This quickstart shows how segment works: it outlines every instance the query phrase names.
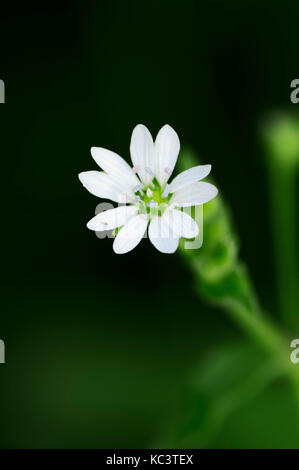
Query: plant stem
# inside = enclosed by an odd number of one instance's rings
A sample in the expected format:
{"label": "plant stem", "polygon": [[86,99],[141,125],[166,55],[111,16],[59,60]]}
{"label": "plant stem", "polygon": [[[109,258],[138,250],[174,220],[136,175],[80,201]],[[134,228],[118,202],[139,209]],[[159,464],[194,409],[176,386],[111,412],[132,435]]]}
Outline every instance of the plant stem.
{"label": "plant stem", "polygon": [[296,219],[296,174],[293,167],[284,164],[268,158],[269,182],[269,191],[272,225],[274,250],[276,265],[276,279],[279,308],[281,318],[289,327],[298,328],[298,313],[299,309],[298,300],[298,291],[299,287],[298,283],[297,252]]}
{"label": "plant stem", "polygon": [[[299,416],[299,368],[297,368],[290,362],[290,350],[288,342],[272,320],[267,316],[260,309],[248,275],[246,270],[240,262],[237,262],[233,269],[233,273],[228,273],[226,277],[231,277],[239,280],[235,287],[230,294],[224,293],[220,298],[210,294],[212,291],[206,288],[202,289],[202,286],[207,284],[207,280],[202,278],[202,274],[197,264],[192,263],[192,254],[182,250],[185,259],[188,258],[191,263],[197,282],[197,286],[200,286],[199,293],[201,297],[205,297],[207,301],[213,305],[223,308],[229,315],[232,319],[252,340],[261,345],[271,358],[273,364],[277,371],[281,370],[281,374],[288,378],[293,388],[296,405],[296,411]],[[225,278],[217,282],[226,283]],[[238,290],[237,286],[242,286],[242,290]]]}

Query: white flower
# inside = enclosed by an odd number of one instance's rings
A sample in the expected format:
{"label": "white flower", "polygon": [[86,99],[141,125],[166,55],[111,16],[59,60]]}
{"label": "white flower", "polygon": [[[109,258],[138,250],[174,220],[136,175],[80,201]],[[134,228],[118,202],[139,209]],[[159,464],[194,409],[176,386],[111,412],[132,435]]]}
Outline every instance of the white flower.
{"label": "white flower", "polygon": [[198,235],[198,226],[194,219],[187,214],[182,212],[180,208],[204,204],[214,198],[218,192],[216,187],[210,183],[198,182],[210,173],[211,165],[199,165],[182,172],[167,184],[175,166],[180,148],[179,138],[174,130],[168,124],[161,128],[154,143],[151,134],[145,126],[139,124],[133,130],[130,147],[131,157],[134,166],[132,169],[125,160],[115,153],[104,148],[92,147],[91,152],[93,158],[103,171],[90,171],[79,173],[79,179],[89,192],[98,197],[108,199],[121,204],[127,204],[101,213],[92,218],[86,226],[90,229],[96,231],[119,229],[113,244],[114,252],[120,254],[127,253],[136,247],[143,237],[149,224],[148,234],[150,240],[157,249],[164,253],[172,253],[176,251],[180,237],[193,238]]}

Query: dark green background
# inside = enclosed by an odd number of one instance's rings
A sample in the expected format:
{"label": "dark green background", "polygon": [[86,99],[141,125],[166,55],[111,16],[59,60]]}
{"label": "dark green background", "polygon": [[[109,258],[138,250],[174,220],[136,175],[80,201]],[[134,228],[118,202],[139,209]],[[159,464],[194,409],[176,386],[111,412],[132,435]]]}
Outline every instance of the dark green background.
{"label": "dark green background", "polygon": [[[182,145],[192,146],[203,162],[213,164],[213,177],[230,206],[241,238],[241,256],[247,263],[265,307],[275,310],[273,291],[273,270],[264,163],[259,137],[259,123],[269,110],[294,108],[289,99],[291,80],[299,76],[298,35],[299,4],[291,0],[278,3],[255,1],[118,1],[109,2],[60,2],[56,5],[0,7],[0,76],[6,83],[6,104],[0,107],[1,131],[1,300],[0,337],[5,341],[7,364],[0,366],[0,447],[144,447],[153,445],[180,402],[180,389],[207,353],[234,340],[243,341],[243,337],[223,312],[207,306],[195,296],[192,277],[178,256],[161,255],[146,240],[134,251],[122,257],[113,254],[111,239],[99,240],[85,226],[100,201],[83,189],[77,178],[78,172],[96,168],[89,151],[91,146],[101,146],[115,151],[128,159],[130,134],[136,123],[145,123],[154,135],[167,122],[178,132]],[[273,388],[270,396],[260,398],[230,420],[213,445],[217,447],[295,446],[293,412]],[[273,425],[270,435],[267,429],[275,411],[285,431],[284,436]]]}

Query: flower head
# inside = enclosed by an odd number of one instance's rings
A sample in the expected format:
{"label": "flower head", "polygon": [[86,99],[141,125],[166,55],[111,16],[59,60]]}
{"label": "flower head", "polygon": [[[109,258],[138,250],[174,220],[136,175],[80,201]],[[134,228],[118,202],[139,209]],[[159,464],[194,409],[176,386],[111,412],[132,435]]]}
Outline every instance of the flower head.
{"label": "flower head", "polygon": [[182,172],[169,183],[169,179],[174,169],[180,149],[179,139],[175,131],[168,125],[163,126],[160,130],[154,143],[150,133],[146,127],[140,124],[134,128],[132,135],[130,149],[133,168],[121,157],[115,153],[104,148],[92,147],[91,152],[93,158],[103,171],[89,171],[80,173],[79,178],[83,185],[90,192],[96,196],[114,201],[122,205],[116,208],[102,212],[91,219],[86,226],[90,229],[96,231],[119,229],[113,244],[114,251],[119,254],[126,253],[135,248],[144,236],[148,226],[148,236],[153,245],[160,251],[164,253],[172,253],[176,251],[180,238],[193,238],[197,236],[199,229],[194,219],[187,214],[181,211],[181,208],[204,204],[214,198],[218,192],[216,187],[212,184],[200,181],[210,173],[211,165],[199,165]]}

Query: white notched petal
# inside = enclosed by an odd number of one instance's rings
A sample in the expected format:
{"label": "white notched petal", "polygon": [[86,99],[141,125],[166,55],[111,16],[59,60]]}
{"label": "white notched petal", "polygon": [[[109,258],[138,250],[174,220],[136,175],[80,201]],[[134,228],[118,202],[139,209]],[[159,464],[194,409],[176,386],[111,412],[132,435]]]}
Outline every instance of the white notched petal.
{"label": "white notched petal", "polygon": [[197,236],[199,232],[198,226],[194,219],[187,214],[179,210],[173,209],[168,209],[163,216],[166,223],[178,237],[189,238],[193,238]]}
{"label": "white notched petal", "polygon": [[138,210],[137,206],[121,206],[116,208],[101,212],[91,219],[87,224],[87,226],[90,230],[99,231],[111,230],[117,227],[125,225],[133,216],[137,214]]}
{"label": "white notched petal", "polygon": [[210,164],[206,165],[201,165],[193,167],[187,170],[182,172],[177,176],[173,179],[169,186],[169,192],[172,193],[204,178],[210,173],[211,169],[211,165]]}
{"label": "white notched petal", "polygon": [[175,252],[178,246],[179,241],[179,237],[175,234],[173,232],[170,228],[166,223],[164,219],[164,214],[162,217],[158,216],[154,216],[151,221],[149,227],[148,233],[151,243],[155,246],[157,250],[161,252],[170,254]]}
{"label": "white notched petal", "polygon": [[139,243],[143,237],[147,227],[148,221],[148,216],[144,214],[140,214],[131,218],[127,224],[122,228],[121,228],[114,241],[113,246],[113,250],[118,254],[123,254],[128,252],[134,249]]}
{"label": "white notched petal", "polygon": [[134,166],[140,178],[145,185],[149,185],[153,179],[154,169],[154,146],[152,137],[148,129],[144,125],[140,124],[134,128],[132,134],[130,148],[131,158]]}
{"label": "white notched petal", "polygon": [[79,174],[78,176],[81,182],[86,189],[92,194],[98,197],[111,200],[120,203],[122,203],[130,201],[134,202],[134,193],[128,190],[127,192],[122,189],[110,176],[103,172],[93,171],[87,171]]}
{"label": "white notched petal", "polygon": [[217,188],[213,185],[209,183],[203,182],[198,182],[190,185],[174,193],[171,199],[171,204],[181,207],[185,207],[199,205],[203,204],[209,201],[215,197],[218,193]]}
{"label": "white notched petal", "polygon": [[161,186],[165,184],[173,171],[176,163],[180,148],[180,144],[178,136],[174,130],[168,125],[161,128],[157,136],[155,143],[155,174]]}
{"label": "white notched petal", "polygon": [[131,189],[140,183],[139,179],[137,177],[134,173],[132,169],[126,161],[116,153],[106,149],[98,147],[91,147],[91,154],[96,163],[120,185],[125,188],[131,188]]}

